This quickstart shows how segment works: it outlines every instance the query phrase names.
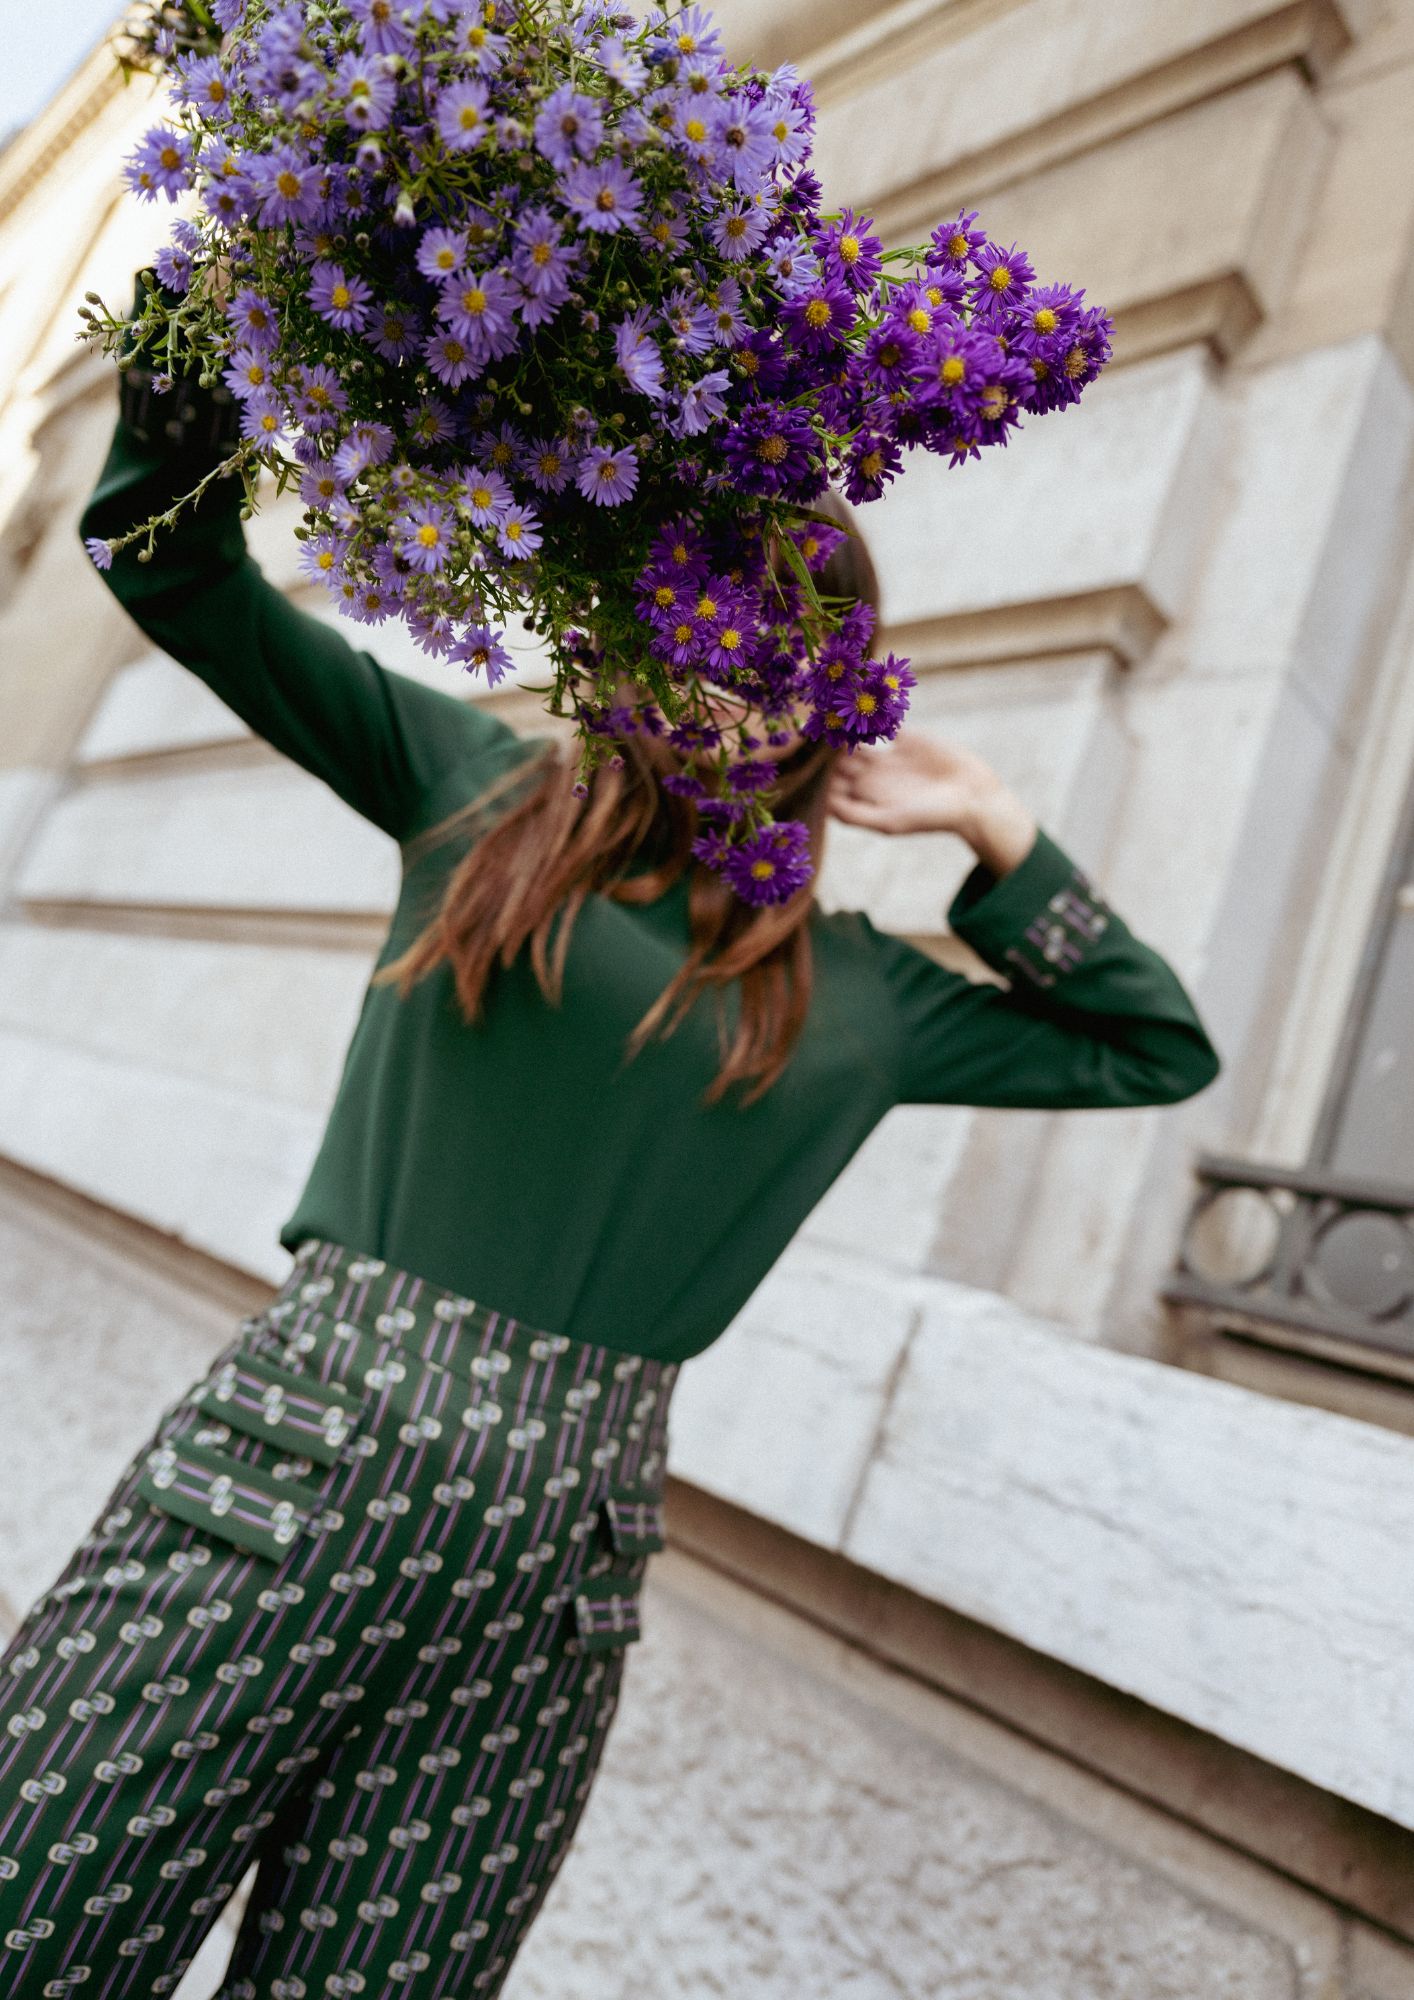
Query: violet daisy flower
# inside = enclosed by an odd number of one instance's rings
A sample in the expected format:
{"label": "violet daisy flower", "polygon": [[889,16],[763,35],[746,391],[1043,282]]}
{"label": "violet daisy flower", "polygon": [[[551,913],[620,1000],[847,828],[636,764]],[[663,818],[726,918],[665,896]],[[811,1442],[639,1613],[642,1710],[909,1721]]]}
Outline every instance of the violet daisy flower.
{"label": "violet daisy flower", "polygon": [[454,278],[465,266],[468,246],[464,232],[442,227],[435,227],[424,230],[416,256],[416,267],[422,275],[436,282]]}
{"label": "violet daisy flower", "polygon": [[1015,309],[1020,306],[1035,278],[1035,271],[1025,254],[1013,247],[1005,252],[997,245],[988,243],[973,259],[977,275],[972,284],[973,300],[978,307]]}
{"label": "violet daisy flower", "polygon": [[546,206],[524,210],[514,223],[517,246],[511,266],[514,275],[529,292],[543,296],[552,292],[566,279],[573,260],[573,253],[562,247],[560,219]]}
{"label": "violet daisy flower", "polygon": [[344,101],[344,116],[347,126],[360,131],[381,130],[388,125],[396,102],[397,86],[382,57],[377,55],[349,53],[340,64],[335,79],[335,89]]}
{"label": "violet daisy flower", "polygon": [[336,583],[344,552],[344,545],[339,538],[327,533],[310,538],[303,544],[298,565],[299,572],[306,580],[330,587]]}
{"label": "violet daisy flower", "polygon": [[641,92],[648,76],[646,67],[636,54],[626,48],[620,36],[615,35],[602,42],[597,52],[597,59],[605,74],[622,89],[634,96]]}
{"label": "violet daisy flower", "polygon": [[351,615],[359,622],[369,624],[383,623],[397,604],[397,598],[380,585],[368,585],[359,589],[355,596]]}
{"label": "violet daisy flower", "polygon": [[750,332],[749,322],[741,310],[742,295],[740,285],[735,279],[729,277],[721,280],[708,297],[715,340],[719,345],[728,346]]}
{"label": "violet daisy flower", "polygon": [[867,340],[863,357],[865,377],[881,395],[889,397],[907,389],[921,365],[924,351],[923,342],[906,322],[901,324],[891,315]]}
{"label": "violet daisy flower", "polygon": [[168,127],[155,127],[146,134],[124,168],[124,178],[130,190],[144,200],[153,202],[160,192],[174,202],[190,183],[191,143],[185,135]]}
{"label": "violet daisy flower", "polygon": [[695,526],[687,519],[678,519],[663,525],[650,547],[649,555],[650,564],[656,567],[666,567],[699,578],[706,573],[707,559],[700,534]]}
{"label": "violet daisy flower", "polygon": [[654,401],[660,401],[664,398],[662,357],[647,328],[653,316],[651,307],[643,306],[620,322],[615,332],[616,360],[630,388]]}
{"label": "violet daisy flower", "polygon": [[679,287],[665,297],[663,316],[680,350],[694,356],[706,353],[714,344],[717,338],[714,316],[711,307],[694,299],[688,291]]}
{"label": "violet daisy flower", "polygon": [[368,467],[385,462],[392,454],[396,442],[389,426],[374,422],[364,422],[354,427],[337,450],[333,462],[335,468],[346,482],[352,480]]}
{"label": "violet daisy flower", "polygon": [[677,104],[671,129],[667,135],[693,163],[715,176],[719,170],[720,154],[709,104],[685,95]]}
{"label": "violet daisy flower", "polygon": [[784,303],[780,319],[794,341],[808,353],[818,353],[831,347],[855,324],[856,308],[852,295],[844,285],[828,274],[824,274]]}
{"label": "violet daisy flower", "polygon": [[255,396],[269,392],[272,385],[272,367],[268,350],[262,350],[249,346],[241,346],[233,351],[223,377],[226,384],[240,401],[246,401]]}
{"label": "violet daisy flower", "polygon": [[244,438],[275,446],[282,444],[286,423],[283,407],[278,398],[267,391],[249,398],[244,406],[241,429]]}
{"label": "violet daisy flower", "polygon": [[577,157],[587,159],[594,155],[603,138],[602,108],[598,100],[575,91],[571,85],[564,85],[546,99],[534,123],[533,134],[536,149],[563,173],[573,166]]}
{"label": "violet daisy flower", "polygon": [[321,185],[323,166],[302,157],[289,145],[280,145],[268,154],[257,157],[251,167],[251,180],[260,202],[260,219],[263,226],[270,227],[289,222],[309,222],[317,215],[323,200]]}
{"label": "violet daisy flower", "polygon": [[523,469],[533,484],[542,492],[557,493],[563,490],[571,475],[573,462],[570,448],[564,440],[537,439],[529,448],[523,460]]}
{"label": "violet daisy flower", "polygon": [[526,440],[513,424],[502,423],[498,431],[489,430],[481,434],[474,442],[481,459],[492,469],[507,477],[522,463],[526,449]]}
{"label": "violet daisy flower", "polygon": [[339,331],[363,332],[370,318],[371,287],[357,275],[347,275],[340,265],[314,264],[306,297],[319,316]]}
{"label": "violet daisy flower", "polygon": [[749,193],[759,186],[772,164],[774,148],[771,132],[771,112],[765,105],[752,103],[744,92],[717,102],[713,121],[714,135],[722,162],[733,183],[741,193]]}
{"label": "violet daisy flower", "polygon": [[814,574],[820,573],[845,537],[845,531],[837,527],[811,521],[803,528],[793,531],[791,537],[799,549],[808,569]]}
{"label": "violet daisy flower", "polygon": [[796,239],[789,238],[766,259],[766,265],[781,292],[787,296],[817,280],[821,274],[819,261],[812,252],[803,248]]}
{"label": "violet daisy flower", "polygon": [[182,101],[199,107],[204,121],[209,124],[228,115],[230,91],[226,73],[218,56],[195,59],[177,70],[178,93]]}
{"label": "violet daisy flower", "polygon": [[811,241],[825,272],[842,279],[856,292],[868,291],[878,278],[882,266],[883,242],[871,232],[871,223],[846,210],[840,220],[815,234]]}
{"label": "violet daisy flower", "polygon": [[788,94],[772,95],[765,100],[766,125],[771,147],[771,163],[773,167],[792,166],[809,156],[811,120],[807,111]]}
{"label": "violet daisy flower", "polygon": [[113,550],[108,540],[96,537],[87,537],[84,544],[86,551],[95,567],[101,571],[110,570],[113,560]]}
{"label": "violet daisy flower", "polygon": [[507,557],[517,560],[527,559],[540,548],[542,541],[538,518],[533,509],[520,505],[514,505],[506,510],[497,528],[497,542],[501,550]]}
{"label": "violet daisy flower", "polygon": [[481,528],[497,528],[513,504],[512,490],[500,473],[490,469],[472,469],[465,473],[463,481],[465,497],[464,504],[474,524]]}
{"label": "violet daisy flower", "polygon": [[814,871],[810,856],[810,839],[807,827],[799,821],[776,822],[731,848],[721,871],[740,900],[757,908],[787,902],[812,880]]}
{"label": "violet daisy flower", "polygon": [[488,26],[483,9],[475,8],[466,12],[457,23],[454,40],[465,66],[480,74],[490,75],[500,68],[509,45],[506,36],[496,33]]}
{"label": "violet daisy flower", "polygon": [[1078,324],[1083,295],[1064,285],[1051,285],[1032,290],[1027,294],[1013,322],[1007,329],[1009,343],[1013,348],[1029,354],[1046,352],[1052,344],[1066,341]]}
{"label": "violet daisy flower", "polygon": [[360,24],[358,37],[365,53],[381,55],[404,54],[412,45],[412,35],[402,22],[401,13],[394,0],[348,0],[349,10]]}
{"label": "violet daisy flower", "polygon": [[675,253],[688,238],[687,222],[673,204],[665,201],[653,213],[643,228],[641,234],[646,246],[658,254],[669,255]]}
{"label": "violet daisy flower", "polygon": [[161,248],[154,259],[154,269],[159,282],[168,289],[179,294],[184,294],[189,288],[192,270],[192,257],[189,251],[176,244],[168,244]]}
{"label": "violet daisy flower", "polygon": [[386,303],[380,311],[373,314],[367,338],[374,351],[386,360],[399,361],[413,354],[422,329],[422,320],[414,310]]}
{"label": "violet daisy flower", "polygon": [[730,359],[751,386],[764,396],[773,397],[779,394],[786,382],[788,374],[787,357],[770,333],[763,330],[749,333],[738,340],[730,349]]}
{"label": "violet daisy flower", "polygon": [[615,158],[596,165],[580,164],[569,169],[564,178],[564,197],[567,207],[579,217],[580,229],[609,234],[636,223],[641,212],[642,194],[638,183]]}
{"label": "violet daisy flower", "polygon": [[653,565],[637,579],[635,586],[639,599],[637,617],[663,631],[668,631],[689,613],[697,595],[697,580],[693,575],[670,565]]}
{"label": "violet daisy flower", "polygon": [[726,370],[714,370],[681,390],[674,400],[674,417],[669,427],[673,436],[697,435],[706,430],[725,413],[725,398],[731,387],[731,376]]}
{"label": "violet daisy flower", "polygon": [[492,116],[488,111],[488,86],[477,79],[469,79],[447,86],[437,100],[436,120],[439,136],[450,151],[468,151],[490,137],[494,128]]}
{"label": "violet daisy flower", "polygon": [[657,61],[683,62],[696,58],[722,58],[720,33],[710,13],[701,7],[693,5],[671,19],[664,8],[649,18],[648,29],[653,38],[648,46]]}
{"label": "violet daisy flower", "polygon": [[763,243],[770,228],[769,220],[762,206],[747,200],[716,214],[710,224],[710,233],[719,250],[728,261],[741,262]]}
{"label": "violet daisy flower", "polygon": [[813,497],[825,484],[818,460],[813,468],[811,462],[818,450],[814,425],[806,412],[766,402],[753,403],[726,431],[722,446],[737,487],[743,492],[774,495],[793,492],[796,498]]}
{"label": "violet daisy flower", "polygon": [[974,227],[978,219],[978,211],[961,211],[955,220],[936,229],[930,238],[933,254],[928,263],[961,273],[969,264],[975,255],[987,242],[986,231]]}
{"label": "violet daisy flower", "polygon": [[470,343],[449,332],[444,334],[434,334],[424,345],[422,351],[432,373],[448,387],[457,387],[472,375],[481,373],[485,364],[482,356],[474,352]]}
{"label": "violet daisy flower", "polygon": [[300,485],[300,496],[306,506],[327,512],[344,491],[347,483],[331,463],[321,462],[306,470]]}
{"label": "violet daisy flower", "polygon": [[513,327],[516,299],[511,285],[500,272],[494,270],[483,273],[469,271],[442,288],[436,314],[457,337],[480,350],[487,345],[489,336],[509,331]]}
{"label": "violet daisy flower", "polygon": [[857,434],[847,455],[846,497],[856,505],[878,498],[901,464],[901,454],[897,443],[884,434],[866,432]]}
{"label": "violet daisy flower", "polygon": [[483,672],[489,687],[495,687],[514,668],[514,662],[502,643],[503,633],[481,624],[468,627],[461,640],[452,648],[451,658],[463,664],[469,672]]}
{"label": "violet daisy flower", "polygon": [[295,407],[304,428],[308,433],[317,434],[332,428],[339,413],[347,410],[348,398],[333,370],[324,364],[316,364],[305,368],[303,384],[295,398]]}
{"label": "violet daisy flower", "polygon": [[450,407],[438,397],[430,396],[414,407],[405,410],[404,419],[411,436],[421,445],[434,445],[450,442],[456,436],[456,427]]}
{"label": "violet daisy flower", "polygon": [[443,568],[454,547],[454,527],[448,510],[431,502],[424,502],[411,508],[395,524],[398,551],[419,572],[432,573]]}
{"label": "violet daisy flower", "polygon": [[589,448],[579,463],[575,474],[577,489],[588,499],[599,506],[617,506],[632,497],[638,482],[638,463],[632,447],[624,446],[615,451],[598,445]]}

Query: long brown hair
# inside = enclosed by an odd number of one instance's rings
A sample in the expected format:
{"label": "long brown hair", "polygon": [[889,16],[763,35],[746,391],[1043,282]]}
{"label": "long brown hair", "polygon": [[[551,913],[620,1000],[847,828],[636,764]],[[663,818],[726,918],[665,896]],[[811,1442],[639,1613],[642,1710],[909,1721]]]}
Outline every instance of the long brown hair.
{"label": "long brown hair", "polygon": [[[586,798],[576,797],[577,766],[565,749],[552,748],[423,838],[422,846],[458,836],[495,817],[451,874],[436,916],[409,949],[377,976],[406,993],[444,961],[450,964],[464,1017],[476,1021],[495,966],[509,967],[526,947],[545,1000],[558,1005],[575,919],[591,894],[631,906],[652,903],[688,871],[689,949],[684,964],[628,1038],[630,1056],[656,1035],[670,1035],[702,994],[716,997],[721,1061],[706,1101],[717,1102],[738,1082],[748,1104],[768,1090],[785,1069],[810,1009],[813,969],[808,919],[814,896],[808,883],[783,905],[751,909],[690,852],[699,831],[697,808],[660,784],[683,763],[661,739],[635,736],[618,745],[620,762],[597,767]],[[808,742],[784,760],[769,799],[774,811],[806,823],[817,868],[823,851],[828,780],[837,752]],[[819,578],[822,596],[861,600],[877,611],[878,591],[872,563],[844,502],[831,492],[817,506],[851,530]],[[734,985],[739,993],[734,1019],[725,1002]]]}

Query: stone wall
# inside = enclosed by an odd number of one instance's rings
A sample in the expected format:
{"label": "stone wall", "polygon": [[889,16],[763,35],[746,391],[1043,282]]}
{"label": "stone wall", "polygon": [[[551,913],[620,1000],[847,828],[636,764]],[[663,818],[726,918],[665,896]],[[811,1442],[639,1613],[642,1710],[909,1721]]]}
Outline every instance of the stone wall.
{"label": "stone wall", "polygon": [[[981,749],[1194,987],[1226,1059],[1223,1079],[1195,1104],[1161,1112],[1057,1116],[906,1107],[880,1126],[720,1347],[687,1372],[676,1449],[684,1477],[1405,1826],[1414,1806],[1403,1736],[1414,1606],[1392,1539],[1414,1509],[1414,1442],[1172,1369],[1173,1334],[1158,1303],[1200,1146],[1300,1159],[1314,1124],[1414,756],[1409,476],[1414,434],[1414,0],[906,0],[892,7],[729,0],[720,9],[736,54],[798,61],[820,90],[820,163],[832,197],[867,204],[894,241],[920,237],[963,202],[1118,312],[1118,362],[1083,405],[958,478],[925,461],[869,513],[890,642],[922,667],[916,721]],[[112,381],[69,338],[83,289],[119,295],[161,221],[117,198],[116,163],[148,112],[96,59],[0,161],[0,850],[0,1151],[29,1168],[268,1280],[284,1270],[274,1238],[310,1159],[396,878],[392,849],[142,643],[87,568],[71,532],[112,420]],[[968,857],[948,838],[887,842],[836,829],[821,893],[945,952],[943,911]],[[767,1371],[811,1422],[770,1436],[743,1385]],[[261,560],[293,589],[290,523],[273,509],[255,527]],[[534,701],[516,692],[493,701],[534,727]],[[388,650],[387,664],[436,677],[442,670]]]}

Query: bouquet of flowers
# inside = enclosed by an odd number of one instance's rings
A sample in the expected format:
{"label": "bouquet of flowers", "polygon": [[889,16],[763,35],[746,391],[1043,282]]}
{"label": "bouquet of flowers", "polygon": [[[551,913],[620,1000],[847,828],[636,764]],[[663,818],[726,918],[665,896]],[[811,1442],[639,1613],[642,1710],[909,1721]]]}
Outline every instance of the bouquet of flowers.
{"label": "bouquet of flowers", "polygon": [[[576,719],[584,778],[632,731],[667,736],[684,765],[669,782],[698,804],[698,854],[751,903],[786,901],[811,875],[805,827],[771,818],[772,750],[805,736],[844,746],[894,735],[913,680],[904,661],[872,659],[872,614],[821,594],[817,580],[842,532],[816,504],[833,481],[856,503],[876,499],[917,446],[961,464],[1006,441],[1023,416],[1072,404],[1108,359],[1110,322],[1065,285],[1040,285],[1025,254],[990,242],[970,212],[939,228],[924,248],[889,250],[854,212],[825,214],[810,165],[811,89],[788,65],[772,74],[729,66],[710,17],[694,5],[636,21],[604,0],[180,0],[127,23],[126,63],[167,71],[175,114],[146,135],[126,171],[139,197],[196,198],[156,262],[140,315],[128,321],[89,298],[86,335],[128,364],[230,390],[242,405],[241,443],[209,478],[241,474],[252,509],[262,467],[306,501],[303,566],[357,622],[402,618],[425,649],[462,663],[494,686],[511,664],[502,640],[512,616],[546,640],[555,669],[551,708]],[[135,539],[141,561],[190,495],[122,540],[91,545],[100,567]]]}

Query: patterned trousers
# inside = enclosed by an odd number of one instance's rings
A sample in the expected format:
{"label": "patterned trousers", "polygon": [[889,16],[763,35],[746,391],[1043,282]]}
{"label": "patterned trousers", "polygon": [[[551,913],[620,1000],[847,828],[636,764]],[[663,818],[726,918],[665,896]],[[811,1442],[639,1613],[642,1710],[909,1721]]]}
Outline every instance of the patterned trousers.
{"label": "patterned trousers", "polygon": [[34,1608],[0,1666],[0,1993],[85,1998],[170,1992],[251,1863],[259,1870],[223,1992],[226,2000],[299,2000],[321,1994],[436,2000],[497,1992],[575,1831],[613,1712],[646,1555],[661,1544],[667,1409],[674,1369],[533,1330],[334,1245],[307,1244],[283,1293],[164,1422],[59,1582]]}

